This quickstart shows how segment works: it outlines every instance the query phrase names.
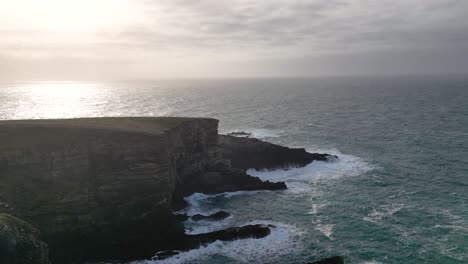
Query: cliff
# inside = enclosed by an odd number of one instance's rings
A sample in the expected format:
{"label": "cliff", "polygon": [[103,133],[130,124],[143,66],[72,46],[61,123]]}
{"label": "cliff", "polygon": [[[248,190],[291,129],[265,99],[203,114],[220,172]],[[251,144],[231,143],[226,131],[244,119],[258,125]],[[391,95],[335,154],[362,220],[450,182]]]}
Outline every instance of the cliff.
{"label": "cliff", "polygon": [[[173,209],[184,206],[182,198],[194,192],[214,193],[227,191],[269,189],[286,189],[286,184],[265,182],[244,173],[248,166],[270,168],[290,164],[302,164],[314,160],[306,151],[274,148],[272,144],[259,141],[250,147],[252,142],[230,137],[221,137],[222,144],[218,143],[217,120],[200,118],[133,118],[105,118],[54,120],[0,121],[0,212],[11,214],[28,222],[41,231],[44,239],[50,247],[50,256],[53,263],[71,263],[85,261],[121,259],[127,260],[153,256],[155,252],[180,247],[180,241],[185,239],[183,225],[172,214]],[[242,146],[250,148],[248,153],[255,154],[254,149],[261,149],[268,161],[252,159],[242,151]],[[249,161],[241,158],[243,154]]]}
{"label": "cliff", "polygon": [[40,239],[39,231],[27,223],[17,218],[7,214],[0,214],[0,263],[13,264],[50,264],[49,260],[47,244]]}

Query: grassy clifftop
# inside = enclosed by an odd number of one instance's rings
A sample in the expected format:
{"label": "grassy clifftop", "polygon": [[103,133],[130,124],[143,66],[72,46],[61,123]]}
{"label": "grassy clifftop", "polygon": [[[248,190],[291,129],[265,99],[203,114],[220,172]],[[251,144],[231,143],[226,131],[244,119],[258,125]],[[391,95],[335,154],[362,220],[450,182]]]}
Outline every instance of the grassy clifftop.
{"label": "grassy clifftop", "polygon": [[166,117],[103,117],[100,118],[51,119],[25,120],[0,120],[0,146],[5,148],[12,147],[16,148],[24,146],[30,147],[39,144],[61,144],[70,142],[70,139],[86,138],[92,137],[94,133],[113,135],[132,134],[138,134],[144,136],[151,136],[160,135],[169,130],[180,126],[186,123],[194,121],[211,122],[217,126],[218,121],[214,119],[204,118]]}

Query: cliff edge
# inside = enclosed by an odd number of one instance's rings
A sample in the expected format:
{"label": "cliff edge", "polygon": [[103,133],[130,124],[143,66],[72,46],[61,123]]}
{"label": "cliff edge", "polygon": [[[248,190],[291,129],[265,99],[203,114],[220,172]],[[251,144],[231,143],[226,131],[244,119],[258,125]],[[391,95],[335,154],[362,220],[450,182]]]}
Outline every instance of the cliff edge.
{"label": "cliff edge", "polygon": [[[172,118],[126,117],[120,118],[91,118],[56,120],[34,120],[0,121],[0,213],[6,213],[25,220],[40,231],[43,239],[49,246],[51,263],[77,263],[85,261],[138,259],[151,257],[158,251],[178,248],[185,238],[183,225],[172,213],[174,209],[185,206],[183,197],[195,192],[213,193],[242,190],[275,190],[287,188],[284,183],[264,182],[245,173],[245,168],[274,168],[291,164],[304,165],[314,160],[328,159],[329,155],[313,154],[251,139],[218,136],[218,120],[206,118]],[[251,158],[260,153],[265,159]]]}

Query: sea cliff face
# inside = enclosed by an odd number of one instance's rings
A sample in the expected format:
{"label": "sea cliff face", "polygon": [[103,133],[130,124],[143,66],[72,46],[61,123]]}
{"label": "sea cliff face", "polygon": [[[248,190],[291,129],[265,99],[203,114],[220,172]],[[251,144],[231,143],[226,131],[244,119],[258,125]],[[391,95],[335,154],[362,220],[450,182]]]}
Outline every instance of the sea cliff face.
{"label": "sea cliff face", "polygon": [[[79,119],[72,121],[27,121],[3,122],[0,126],[0,196],[1,210],[22,218],[39,228],[51,247],[52,258],[67,262],[67,254],[57,254],[71,250],[75,256],[88,255],[104,256],[117,253],[115,257],[133,256],[134,248],[125,252],[126,246],[116,250],[120,245],[131,245],[142,238],[131,234],[138,230],[145,230],[152,255],[155,249],[170,244],[170,240],[184,234],[182,226],[171,218],[171,203],[176,186],[184,181],[185,176],[199,172],[206,167],[217,143],[217,119],[133,119],[106,119],[98,120]],[[151,234],[158,239],[152,242]]]}
{"label": "sea cliff face", "polygon": [[[258,160],[256,164],[244,162],[239,154],[242,144],[252,144],[246,139],[223,138],[223,145],[218,142],[217,120],[200,118],[96,118],[90,119],[8,121],[0,121],[0,213],[7,213],[23,219],[41,231],[44,240],[49,244],[52,263],[78,263],[83,261],[140,259],[153,256],[156,251],[176,248],[184,238],[184,227],[172,214],[173,209],[183,206],[183,197],[194,192],[214,193],[226,191],[287,188],[285,184],[264,182],[245,173],[245,164],[264,168],[282,166],[288,163],[303,164],[305,159],[312,161],[305,151],[300,156],[296,152],[285,161],[280,161],[292,153],[288,148],[276,149],[274,153],[268,154],[268,147],[263,153],[275,158],[266,162]],[[249,153],[263,145],[256,141],[257,146],[250,148]],[[229,140],[235,141],[235,149],[232,145]]]}

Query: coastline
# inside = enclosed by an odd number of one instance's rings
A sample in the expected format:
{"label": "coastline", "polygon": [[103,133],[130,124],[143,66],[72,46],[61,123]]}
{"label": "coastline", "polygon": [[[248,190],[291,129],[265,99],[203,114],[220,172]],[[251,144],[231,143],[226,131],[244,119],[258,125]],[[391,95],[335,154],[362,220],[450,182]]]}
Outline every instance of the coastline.
{"label": "coastline", "polygon": [[76,263],[93,261],[128,260],[151,258],[158,252],[168,250],[186,250],[218,240],[230,240],[251,237],[262,238],[270,233],[269,227],[264,225],[253,225],[193,236],[184,235],[183,223],[171,213],[187,205],[182,198],[197,192],[209,194],[237,191],[272,190],[283,190],[287,188],[284,182],[263,181],[246,173],[248,168],[263,169],[285,168],[291,165],[302,167],[316,160],[331,161],[337,157],[326,154],[307,153],[304,149],[294,149],[280,146],[254,139],[218,135],[218,120],[202,118],[164,118],[133,117],[129,118],[86,118],[80,119],[0,121],[0,172],[0,186],[2,190],[0,213],[13,215],[26,221],[39,230],[43,241],[49,244],[51,263]]}

